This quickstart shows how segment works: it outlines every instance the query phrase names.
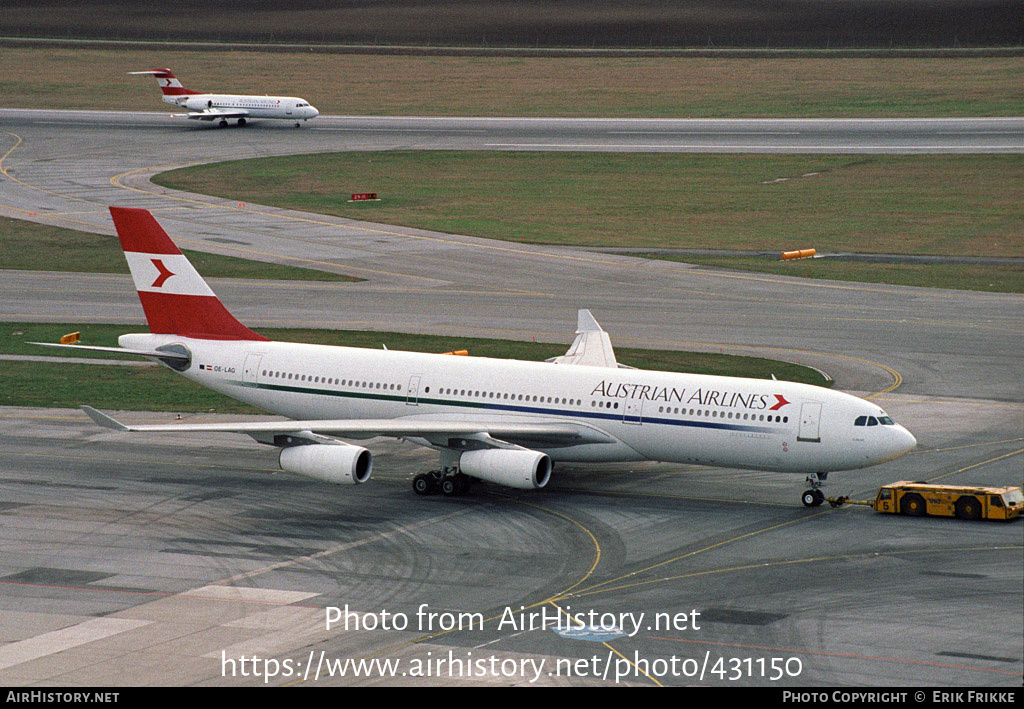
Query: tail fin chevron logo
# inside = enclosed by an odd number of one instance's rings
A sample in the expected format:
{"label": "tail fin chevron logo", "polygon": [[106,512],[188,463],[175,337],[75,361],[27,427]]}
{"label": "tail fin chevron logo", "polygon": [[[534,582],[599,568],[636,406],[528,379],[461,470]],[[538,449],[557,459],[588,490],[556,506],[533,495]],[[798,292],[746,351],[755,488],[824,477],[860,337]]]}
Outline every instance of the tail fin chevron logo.
{"label": "tail fin chevron logo", "polygon": [[168,270],[161,259],[150,259],[159,272],[159,276],[150,287],[154,288],[158,288],[162,287],[165,281],[176,274]]}
{"label": "tail fin chevron logo", "polygon": [[782,395],[774,394],[773,396],[777,399],[777,403],[768,409],[775,412],[784,406],[792,403],[785,399]]}

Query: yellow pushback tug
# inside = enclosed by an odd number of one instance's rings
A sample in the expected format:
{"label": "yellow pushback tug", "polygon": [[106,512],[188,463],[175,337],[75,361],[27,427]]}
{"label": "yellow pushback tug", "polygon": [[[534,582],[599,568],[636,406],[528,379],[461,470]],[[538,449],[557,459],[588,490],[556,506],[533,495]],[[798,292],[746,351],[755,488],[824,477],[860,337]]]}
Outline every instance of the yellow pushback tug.
{"label": "yellow pushback tug", "polygon": [[1009,520],[1019,517],[1024,507],[1024,493],[1020,487],[994,487],[947,485],[907,481],[899,481],[881,487],[875,499],[870,501],[851,500],[844,496],[827,499],[831,506],[838,507],[844,504],[852,504],[868,506],[881,513],[897,513],[910,516],[936,516],[955,517],[967,520]]}

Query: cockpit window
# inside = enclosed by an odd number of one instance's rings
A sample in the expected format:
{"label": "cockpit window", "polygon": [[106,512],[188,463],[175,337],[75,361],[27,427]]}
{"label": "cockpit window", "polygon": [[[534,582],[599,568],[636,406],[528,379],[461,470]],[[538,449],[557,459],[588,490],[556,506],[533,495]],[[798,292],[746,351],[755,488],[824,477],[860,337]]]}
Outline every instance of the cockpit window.
{"label": "cockpit window", "polygon": [[854,426],[860,426],[892,425],[895,425],[894,421],[886,415],[883,415],[878,417],[870,416],[860,416],[855,419]]}

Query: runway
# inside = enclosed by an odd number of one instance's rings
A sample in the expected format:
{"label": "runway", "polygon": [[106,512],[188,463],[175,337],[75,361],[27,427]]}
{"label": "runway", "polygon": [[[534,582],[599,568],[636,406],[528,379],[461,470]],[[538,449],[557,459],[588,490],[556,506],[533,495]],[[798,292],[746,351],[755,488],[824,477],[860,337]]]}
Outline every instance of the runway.
{"label": "runway", "polygon": [[[0,413],[2,490],[0,677],[8,684],[259,684],[259,679],[225,671],[225,656],[288,659],[302,672],[276,675],[270,683],[405,684],[610,684],[606,670],[623,667],[625,684],[1015,686],[1021,676],[1022,526],[881,517],[862,509],[805,509],[798,504],[800,481],[789,476],[658,465],[559,471],[551,490],[531,497],[483,485],[467,499],[414,498],[407,483],[433,456],[399,444],[375,443],[377,479],[355,489],[328,488],[275,472],[273,453],[240,439],[131,439],[97,429],[75,412],[7,409]],[[898,152],[1023,152],[1024,120],[922,121],[603,121],[323,117],[301,129],[255,124],[244,129],[196,127],[162,114],[0,111],[0,214],[112,235],[106,207],[113,204],[151,208],[181,246],[347,272],[367,280],[352,284],[212,282],[220,297],[247,324],[395,330],[570,341],[577,307],[590,307],[617,345],[716,350],[798,360],[829,371],[840,388],[871,396],[918,436],[920,450],[899,461],[842,477],[829,492],[864,496],[895,478],[1019,485],[1024,421],[1021,296],[803,280],[735,273],[570,249],[522,246],[338,219],[161,190],[147,181],[155,171],[200,161],[326,150],[403,148],[784,151]],[[140,307],[126,275],[0,272],[0,319],[142,323]],[[497,627],[505,608],[602,611],[705,619],[701,629],[655,626],[603,641],[564,637],[553,630]],[[309,678],[315,658],[394,658],[406,674]],[[416,677],[411,664],[453,653],[501,660],[479,676]],[[325,629],[325,608],[348,605],[374,623],[387,610],[410,619],[407,629]],[[443,633],[419,623],[422,604],[438,613],[481,613],[485,627]],[[774,682],[752,660],[777,656],[801,670]],[[678,659],[680,674],[635,671],[642,659]],[[551,672],[531,681],[526,658],[544,659]],[[558,658],[587,661],[556,672]]]}

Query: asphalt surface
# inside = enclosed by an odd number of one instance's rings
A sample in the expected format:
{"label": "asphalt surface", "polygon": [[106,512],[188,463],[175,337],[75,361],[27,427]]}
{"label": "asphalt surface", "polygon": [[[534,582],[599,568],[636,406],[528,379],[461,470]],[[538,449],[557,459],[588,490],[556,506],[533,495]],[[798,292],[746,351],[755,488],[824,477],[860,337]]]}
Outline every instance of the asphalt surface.
{"label": "asphalt surface", "polygon": [[[77,412],[6,409],[0,415],[0,549],[0,678],[7,684],[261,684],[232,659],[258,657],[279,662],[272,684],[611,684],[616,678],[634,684],[1018,686],[1021,673],[1022,525],[890,518],[859,508],[805,510],[798,502],[802,482],[793,476],[657,465],[558,470],[550,490],[524,496],[481,484],[467,498],[416,498],[408,487],[411,475],[433,465],[431,453],[400,444],[374,442],[376,481],[356,488],[330,488],[275,472],[273,452],[230,436],[200,439],[132,438],[96,428]],[[5,111],[0,111],[0,214],[112,235],[107,205],[150,207],[181,246],[347,272],[367,280],[352,284],[211,282],[229,308],[250,325],[290,324],[571,341],[577,307],[589,307],[617,344],[752,353],[813,364],[835,377],[838,388],[872,396],[919,438],[919,451],[888,465],[834,477],[827,492],[864,497],[893,479],[1020,485],[1024,411],[1021,296],[815,281],[737,273],[568,249],[521,246],[331,218],[166,191],[147,182],[156,170],[205,160],[339,149],[435,148],[901,152],[1024,151],[1024,121],[593,121],[323,117],[299,130],[265,124],[219,130],[155,114]],[[0,319],[142,323],[140,308],[127,276],[1,271]],[[541,608],[614,613],[621,628],[645,614],[633,636],[579,638],[500,622],[507,608],[536,620]],[[388,658],[403,663],[394,677],[379,665],[361,677],[305,674],[325,659]],[[347,605],[366,622],[358,628],[325,627],[326,609]],[[486,624],[439,634],[437,627],[461,613],[482,614]],[[773,683],[772,658],[789,674]],[[385,629],[387,611],[408,625]]]}

